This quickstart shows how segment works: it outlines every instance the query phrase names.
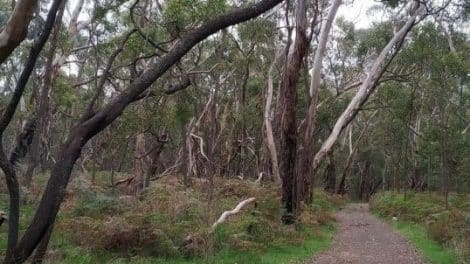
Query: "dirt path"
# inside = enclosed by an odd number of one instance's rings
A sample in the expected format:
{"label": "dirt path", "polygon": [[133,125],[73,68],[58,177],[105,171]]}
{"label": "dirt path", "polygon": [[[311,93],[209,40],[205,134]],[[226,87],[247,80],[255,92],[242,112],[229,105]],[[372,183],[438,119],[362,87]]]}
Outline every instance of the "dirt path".
{"label": "dirt path", "polygon": [[335,236],[333,244],[331,248],[313,258],[308,264],[385,264],[422,264],[426,263],[420,255],[409,243],[405,238],[393,231],[391,227],[374,217],[369,211],[367,204],[351,204],[346,209],[342,210],[335,215],[340,225],[338,232]]}

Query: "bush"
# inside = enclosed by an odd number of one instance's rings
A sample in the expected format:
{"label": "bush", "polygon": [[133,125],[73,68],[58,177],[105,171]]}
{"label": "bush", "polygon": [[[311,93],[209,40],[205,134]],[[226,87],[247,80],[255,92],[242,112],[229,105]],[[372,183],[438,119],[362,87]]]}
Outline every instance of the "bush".
{"label": "bush", "polygon": [[451,231],[449,227],[449,215],[447,211],[441,213],[430,215],[426,225],[428,234],[429,234],[432,239],[440,243],[440,244],[444,244],[452,239],[452,236]]}
{"label": "bush", "polygon": [[[199,258],[211,253],[218,254],[224,252],[243,252],[249,254],[266,250],[270,247],[300,246],[313,236],[320,237],[324,231],[320,225],[330,225],[334,219],[328,211],[338,207],[345,202],[340,196],[328,195],[321,190],[315,191],[316,196],[313,207],[304,205],[304,212],[296,225],[286,226],[281,223],[282,210],[279,190],[277,186],[266,183],[262,186],[256,185],[249,181],[231,180],[216,178],[217,183],[209,213],[208,205],[207,182],[195,180],[189,189],[184,188],[176,177],[167,177],[152,183],[139,200],[128,196],[119,196],[119,191],[109,191],[96,185],[88,186],[86,181],[79,181],[69,190],[73,194],[67,202],[60,220],[56,226],[66,241],[75,247],[93,253],[93,258],[104,255],[104,259],[110,258],[128,260],[135,257],[144,257],[173,260],[177,257]],[[231,209],[242,200],[250,197],[256,197],[256,201],[245,208],[238,214],[229,218],[226,222],[218,226],[214,233],[208,234],[209,227],[220,215],[223,211]]]}
{"label": "bush", "polygon": [[469,259],[470,253],[470,200],[468,194],[459,194],[451,193],[449,197],[449,208],[446,210],[444,197],[435,193],[408,193],[405,200],[404,194],[400,194],[389,192],[375,194],[370,201],[370,207],[376,214],[389,219],[393,217],[397,217],[399,221],[409,221],[421,225],[425,225],[427,235],[433,240],[443,245],[451,247],[461,259]]}

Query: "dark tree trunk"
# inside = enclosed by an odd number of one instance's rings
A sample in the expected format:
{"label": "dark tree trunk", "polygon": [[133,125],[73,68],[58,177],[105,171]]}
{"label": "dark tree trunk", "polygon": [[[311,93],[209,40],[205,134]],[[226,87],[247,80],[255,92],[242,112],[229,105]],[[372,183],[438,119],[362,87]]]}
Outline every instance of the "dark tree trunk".
{"label": "dark tree trunk", "polygon": [[38,246],[31,260],[31,263],[34,264],[38,264],[42,263],[45,255],[46,255],[48,246],[52,232],[53,228],[53,224],[48,230],[46,234],[41,241]]}
{"label": "dark tree trunk", "polygon": [[445,202],[446,210],[448,207],[449,183],[449,154],[447,132],[448,134],[447,129],[444,129],[442,137],[441,153],[442,163],[442,180],[443,184],[442,188],[445,198]]}
{"label": "dark tree trunk", "polygon": [[297,105],[297,84],[302,64],[307,48],[307,39],[305,34],[306,26],[306,11],[305,0],[298,0],[296,11],[296,35],[292,49],[288,54],[287,63],[281,82],[281,99],[282,105],[281,130],[280,159],[280,171],[282,182],[282,197],[286,210],[282,220],[286,224],[290,224],[294,223],[301,198],[300,186],[302,185],[297,176],[296,165],[297,139],[296,107]]}
{"label": "dark tree trunk", "polygon": [[370,159],[367,159],[365,163],[364,168],[363,170],[360,170],[359,192],[359,198],[363,201],[367,201],[370,188],[368,187],[371,183],[369,177],[371,163]]}

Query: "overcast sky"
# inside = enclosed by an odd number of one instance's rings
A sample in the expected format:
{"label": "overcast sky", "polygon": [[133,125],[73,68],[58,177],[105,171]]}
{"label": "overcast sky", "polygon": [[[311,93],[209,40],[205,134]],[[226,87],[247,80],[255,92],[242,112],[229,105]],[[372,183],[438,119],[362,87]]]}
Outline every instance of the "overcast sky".
{"label": "overcast sky", "polygon": [[351,4],[345,4],[341,5],[338,11],[337,16],[338,17],[342,16],[347,20],[355,23],[355,28],[365,28],[370,27],[372,22],[381,21],[383,14],[380,12],[375,12],[374,14],[366,13],[372,6],[377,5],[377,2],[373,0],[356,0]]}

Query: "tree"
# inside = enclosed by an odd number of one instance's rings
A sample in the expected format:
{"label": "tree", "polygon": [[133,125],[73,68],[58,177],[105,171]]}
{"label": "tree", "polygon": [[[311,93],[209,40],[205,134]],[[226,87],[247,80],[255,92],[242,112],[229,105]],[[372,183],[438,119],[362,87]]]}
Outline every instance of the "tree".
{"label": "tree", "polygon": [[[10,195],[10,221],[8,249],[5,261],[7,263],[22,263],[29,257],[48,231],[52,226],[65,195],[65,190],[69,181],[72,168],[79,156],[83,147],[90,139],[109,125],[118,117],[119,117],[127,106],[139,98],[142,93],[190,50],[194,46],[209,36],[221,29],[250,19],[259,15],[277,5],[281,0],[265,0],[244,8],[236,9],[225,14],[214,18],[187,33],[163,56],[158,60],[157,64],[143,73],[123,92],[100,110],[84,113],[79,121],[70,132],[66,141],[60,148],[57,162],[51,170],[51,175],[36,213],[30,225],[25,232],[21,240],[17,244],[18,230],[19,198],[18,185],[12,164],[8,161],[3,153],[0,157],[0,164],[7,178]],[[32,52],[33,61],[26,66],[29,72],[25,74],[23,87],[16,89],[11,103],[3,115],[0,126],[2,132],[10,122],[22,93],[27,80],[35,63],[36,58],[47,40],[55,20],[57,10],[62,1],[58,0],[51,7],[46,25],[46,29],[41,36],[39,44]]]}
{"label": "tree", "polygon": [[298,0],[296,8],[295,25],[295,38],[292,47],[289,51],[287,56],[286,67],[284,70],[281,82],[280,98],[282,107],[281,125],[280,156],[280,171],[282,182],[282,198],[285,204],[286,213],[283,217],[284,223],[289,224],[293,223],[299,207],[299,203],[302,198],[298,197],[301,184],[296,173],[297,131],[296,115],[297,95],[297,84],[302,64],[307,48],[308,43],[306,33],[307,22],[306,13],[306,4],[304,0]]}

